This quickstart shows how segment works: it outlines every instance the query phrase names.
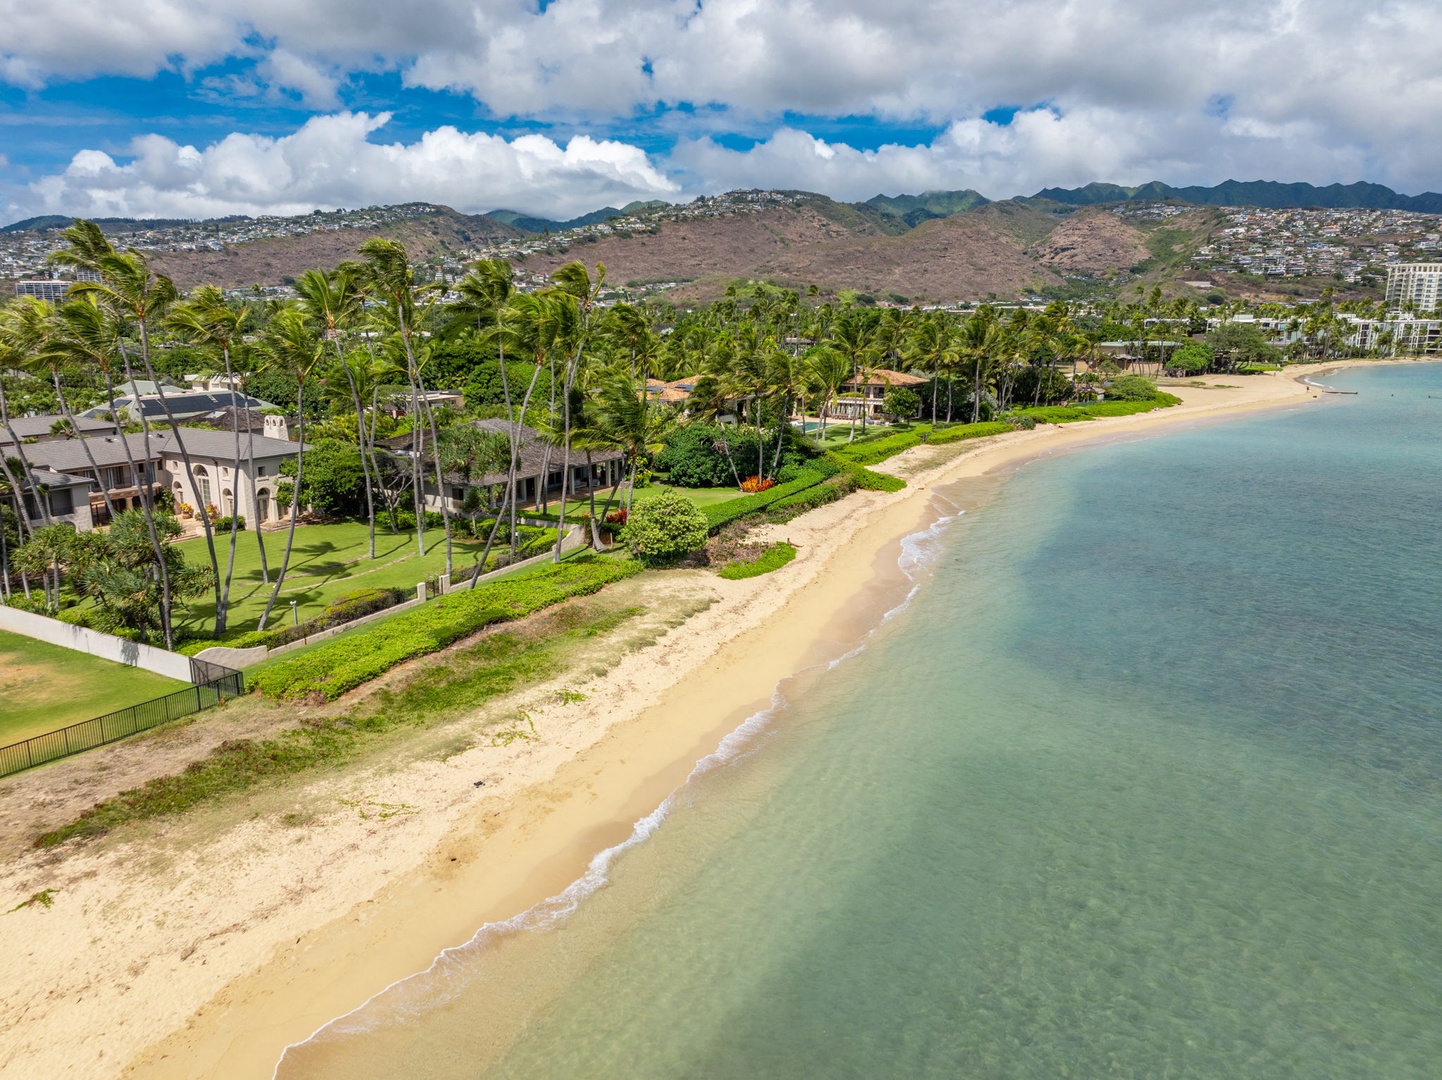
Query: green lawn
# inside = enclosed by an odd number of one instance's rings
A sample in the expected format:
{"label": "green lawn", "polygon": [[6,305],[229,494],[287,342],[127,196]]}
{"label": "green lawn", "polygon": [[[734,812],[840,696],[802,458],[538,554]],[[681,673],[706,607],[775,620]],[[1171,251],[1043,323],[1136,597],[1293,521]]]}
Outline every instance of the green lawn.
{"label": "green lawn", "polygon": [[[400,588],[413,592],[417,583],[445,571],[444,532],[440,529],[426,530],[427,556],[420,558],[414,533],[394,534],[377,525],[376,560],[367,558],[367,525],[348,521],[338,524],[297,526],[291,561],[279,600],[272,614],[271,627],[291,619],[289,602],[296,599],[299,620],[319,614],[328,603],[345,594],[367,588]],[[268,599],[270,587],[262,583],[257,534],[248,530],[238,534],[236,566],[231,588],[229,627],[234,630],[254,630]],[[214,603],[209,594],[189,603],[180,626],[192,629],[213,627]],[[458,574],[471,567],[484,548],[484,541],[454,539],[454,570]],[[263,534],[272,583],[284,553],[286,534],[284,530]],[[203,565],[209,562],[203,537],[179,543],[188,561]],[[228,533],[215,539],[223,576],[228,550]]]}
{"label": "green lawn", "polygon": [[188,685],[165,677],[22,636],[0,631],[0,744],[8,744],[182,689]]}
{"label": "green lawn", "polygon": [[[639,503],[654,498],[664,490],[674,490],[701,507],[738,497],[741,493],[735,486],[709,488],[691,488],[667,485],[663,479],[658,478],[646,486],[636,490],[633,501]],[[583,498],[567,500],[566,513],[568,521],[590,512],[589,498]],[[625,504],[625,491],[621,490],[612,504],[612,512]],[[598,493],[595,512],[601,513],[605,505],[605,497]],[[549,513],[556,514],[560,511],[560,502],[552,502],[549,507]]]}

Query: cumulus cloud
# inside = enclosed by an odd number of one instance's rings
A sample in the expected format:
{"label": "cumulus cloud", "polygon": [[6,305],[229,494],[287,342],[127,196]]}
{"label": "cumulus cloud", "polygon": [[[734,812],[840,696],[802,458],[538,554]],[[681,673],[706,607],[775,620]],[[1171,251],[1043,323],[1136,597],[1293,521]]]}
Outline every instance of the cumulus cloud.
{"label": "cumulus cloud", "polygon": [[[282,98],[328,114],[281,140],[236,134],[202,150],[142,139],[128,156],[100,166],[86,155],[16,200],[86,205],[268,207],[429,198],[471,207],[510,203],[557,214],[623,198],[754,185],[808,187],[847,197],[888,190],[971,186],[999,196],[1091,180],[1213,182],[1230,177],[1320,181],[1372,179],[1411,191],[1437,186],[1442,153],[1433,132],[1442,94],[1442,7],[1433,0],[1208,0],[1184,6],[1166,0],[690,0],[306,0],[47,0],[0,0],[0,80],[26,87],[102,74],[146,76],[168,68],[195,75],[198,92],[259,105]],[[404,87],[468,95],[485,115],[549,120],[575,132],[680,133],[675,148],[653,159],[619,138],[511,141],[440,128],[407,147],[383,147],[344,106],[357,92],[355,74],[395,72]],[[943,129],[929,144],[863,150],[811,138],[797,117],[865,117],[875,124],[923,124]],[[704,131],[770,133],[762,143],[740,152],[699,136]],[[346,160],[292,164],[335,137]],[[982,119],[997,106],[1022,109],[1010,125]],[[519,180],[527,166],[540,170],[533,187]]]}
{"label": "cumulus cloud", "polygon": [[642,150],[620,142],[577,135],[563,145],[539,134],[508,139],[441,126],[412,143],[378,143],[369,138],[389,121],[389,114],[342,113],[313,118],[293,134],[277,138],[236,133],[201,149],[152,134],[136,139],[127,160],[96,150],[81,150],[60,174],[41,179],[24,189],[11,211],[50,212],[95,216],[153,216],[212,217],[226,214],[303,213],[318,207],[359,206],[429,200],[473,212],[505,207],[528,212],[573,216],[609,203],[675,196],[678,187],[652,164]]}

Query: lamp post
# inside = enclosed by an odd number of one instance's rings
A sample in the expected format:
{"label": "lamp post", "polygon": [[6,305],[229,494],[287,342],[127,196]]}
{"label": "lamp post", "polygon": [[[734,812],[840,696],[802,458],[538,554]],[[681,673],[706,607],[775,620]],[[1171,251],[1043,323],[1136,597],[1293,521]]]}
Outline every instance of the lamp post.
{"label": "lamp post", "polygon": [[297,600],[291,600],[290,605],[292,610],[293,620],[293,625],[298,625],[298,621]]}

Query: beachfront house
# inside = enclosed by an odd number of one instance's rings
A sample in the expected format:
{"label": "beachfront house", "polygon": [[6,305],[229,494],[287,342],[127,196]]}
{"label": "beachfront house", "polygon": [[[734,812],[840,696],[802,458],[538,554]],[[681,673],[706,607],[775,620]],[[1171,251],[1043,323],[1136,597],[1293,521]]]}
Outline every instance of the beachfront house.
{"label": "beachfront house", "polygon": [[[569,472],[565,469],[564,450],[549,444],[532,428],[514,425],[502,418],[472,421],[474,427],[508,436],[518,427],[520,435],[517,465],[517,505],[532,506],[597,490],[613,488],[623,475],[623,456],[619,451],[593,450],[588,456],[584,451],[572,450]],[[426,508],[439,511],[443,500],[451,513],[460,513],[470,490],[478,489],[484,501],[493,502],[493,492],[507,483],[506,471],[468,476],[453,474],[444,475],[444,492],[436,487],[434,462],[427,434],[423,443],[424,466],[423,497]],[[377,442],[400,458],[410,460],[415,454],[414,433]]]}
{"label": "beachfront house", "polygon": [[[879,420],[884,416],[884,400],[887,391],[895,386],[918,391],[930,381],[926,378],[879,367],[856,375],[842,384],[830,411],[833,418],[840,420],[860,419]],[[896,417],[905,421],[913,417]]]}
{"label": "beachfront house", "polygon": [[[117,512],[139,506],[165,489],[171,491],[177,505],[187,504],[198,510],[213,504],[221,516],[238,512],[248,519],[255,517],[253,498],[259,501],[259,524],[281,516],[275,494],[281,464],[299,453],[299,443],[245,433],[240,435],[240,462],[235,462],[235,435],[231,432],[181,427],[180,431],[194,470],[194,485],[187,476],[174,430],[156,430],[124,436],[102,435],[83,439],[51,440],[22,447],[31,470],[47,470],[81,480],[87,487],[85,522],[75,520],[78,529],[106,523],[102,487]],[[254,450],[254,473],[250,458]]]}

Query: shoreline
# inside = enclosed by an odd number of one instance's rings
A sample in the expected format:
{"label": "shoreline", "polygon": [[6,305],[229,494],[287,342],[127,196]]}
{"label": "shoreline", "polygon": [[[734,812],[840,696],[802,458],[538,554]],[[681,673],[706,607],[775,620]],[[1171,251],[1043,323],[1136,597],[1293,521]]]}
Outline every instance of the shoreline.
{"label": "shoreline", "polygon": [[[1174,387],[1184,404],[1163,411],[1020,432],[959,450],[919,447],[880,466],[908,478],[909,488],[895,494],[861,493],[759,534],[768,539],[798,539],[798,560],[775,574],[742,582],[706,581],[721,600],[654,644],[627,656],[595,682],[598,706],[579,720],[552,706],[534,714],[546,745],[469,751],[451,759],[403,765],[369,785],[395,804],[431,802],[430,813],[379,824],[327,823],[299,851],[271,852],[274,824],[243,822],[167,875],[104,878],[125,866],[128,843],[72,854],[80,907],[26,913],[0,932],[18,932],[31,918],[52,920],[35,930],[90,939],[120,912],[151,911],[181,894],[195,905],[175,926],[80,953],[92,974],[81,989],[32,1012],[44,975],[29,971],[17,1007],[5,1006],[4,1066],[24,1066],[30,1074],[154,1077],[270,1077],[282,1050],[369,999],[386,986],[426,969],[444,949],[468,942],[483,924],[503,922],[561,892],[583,875],[595,854],[625,841],[741,723],[768,707],[779,684],[855,647],[912,585],[897,563],[901,543],[938,519],[935,486],[991,474],[1054,453],[1261,410],[1292,407],[1320,397],[1319,388],[1297,381],[1353,365],[1335,362],[1245,378],[1237,389]],[[187,945],[155,979],[109,977],[155,961],[158,942]],[[241,856],[255,860],[228,890],[202,879]],[[76,963],[74,950],[30,948],[40,965]],[[248,911],[255,919],[207,938],[195,931]],[[479,796],[469,793],[471,775],[504,773]],[[119,1014],[154,1018],[149,1030],[127,1029]],[[193,959],[216,967],[197,978]],[[206,943],[228,933],[224,948]]]}

